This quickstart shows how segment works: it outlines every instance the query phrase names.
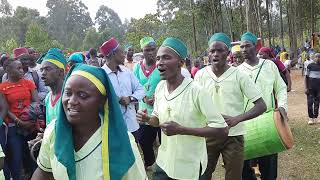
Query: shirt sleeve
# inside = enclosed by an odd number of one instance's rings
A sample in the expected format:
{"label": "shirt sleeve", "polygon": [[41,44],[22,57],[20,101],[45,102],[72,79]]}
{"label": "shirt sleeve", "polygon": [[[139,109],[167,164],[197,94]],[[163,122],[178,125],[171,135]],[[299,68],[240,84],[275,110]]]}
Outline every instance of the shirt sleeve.
{"label": "shirt sleeve", "polygon": [[278,107],[283,107],[287,112],[287,87],[285,83],[281,77],[279,71],[278,71],[276,66],[272,64],[273,65],[272,68],[273,73],[275,76],[275,78],[274,87],[273,87],[276,98],[277,99]]}
{"label": "shirt sleeve", "polygon": [[36,89],[36,87],[33,81],[29,80],[24,80],[24,81],[27,86],[31,91]]}
{"label": "shirt sleeve", "polygon": [[239,77],[240,87],[243,93],[247,99],[251,102],[255,102],[257,100],[262,97],[262,94],[260,90],[259,91],[256,85],[249,76],[239,71],[237,75]]}
{"label": "shirt sleeve", "polygon": [[160,87],[162,83],[160,82],[156,88],[154,95],[154,99],[155,97],[154,102],[153,111],[151,115],[156,117],[159,118],[159,113],[158,115],[159,109],[159,102],[158,98],[159,92],[159,85]]}
{"label": "shirt sleeve", "polygon": [[136,98],[138,101],[142,100],[145,96],[145,92],[143,87],[139,82],[136,76],[131,72],[129,72],[130,74],[132,89],[133,92],[132,97]]}
{"label": "shirt sleeve", "polygon": [[1,145],[0,148],[0,158],[1,158],[5,157],[5,153],[4,155]]}
{"label": "shirt sleeve", "polygon": [[49,153],[53,152],[50,150],[50,147],[53,147],[51,143],[51,140],[52,134],[54,131],[54,124],[56,123],[51,123],[45,130],[41,146],[38,158],[37,159],[37,163],[40,169],[41,169],[46,172],[52,172],[51,159],[50,161],[51,154]]}
{"label": "shirt sleeve", "polygon": [[201,88],[201,89],[199,92],[197,100],[197,105],[199,108],[201,112],[205,117],[207,121],[209,127],[218,128],[223,128],[227,127],[227,125],[224,119],[220,113],[210,97],[210,95],[205,89]]}

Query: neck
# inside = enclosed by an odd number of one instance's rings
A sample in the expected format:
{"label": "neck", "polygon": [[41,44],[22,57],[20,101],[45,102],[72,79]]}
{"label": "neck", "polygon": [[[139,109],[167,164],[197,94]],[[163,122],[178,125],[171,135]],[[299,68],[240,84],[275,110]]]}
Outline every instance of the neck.
{"label": "neck", "polygon": [[258,64],[259,63],[259,59],[256,57],[252,57],[254,58],[246,59],[245,58],[245,62],[251,66],[254,66]]}
{"label": "neck", "polygon": [[53,96],[54,95],[60,94],[62,89],[63,83],[63,77],[62,79],[58,81],[52,86],[50,86]]}
{"label": "neck", "polygon": [[118,64],[116,64],[113,60],[109,60],[109,58],[106,62],[106,65],[112,70],[110,71],[116,72],[117,70]]}
{"label": "neck", "polygon": [[217,65],[212,65],[212,68],[211,68],[214,74],[218,77],[220,77],[224,72],[228,70],[230,66],[225,63],[225,64],[221,66]]}
{"label": "neck", "polygon": [[17,82],[22,78],[13,78],[9,76],[8,77],[8,81],[13,83]]}
{"label": "neck", "polygon": [[89,121],[91,122],[87,124],[75,125],[72,126],[72,131],[74,143],[75,152],[76,151],[80,150],[89,139],[97,130],[101,125],[99,116],[95,118],[97,120],[93,121]]}
{"label": "neck", "polygon": [[156,64],[156,61],[152,60],[147,60],[149,61],[145,60],[143,62],[147,67],[146,68],[153,66]]}
{"label": "neck", "polygon": [[166,80],[166,82],[169,93],[173,92],[179,85],[183,82],[184,78],[181,74],[180,72],[178,75],[171,79]]}
{"label": "neck", "polygon": [[29,69],[30,68],[23,68],[24,73],[27,73]]}
{"label": "neck", "polygon": [[128,62],[132,62],[133,61],[133,57],[128,57],[126,58]]}

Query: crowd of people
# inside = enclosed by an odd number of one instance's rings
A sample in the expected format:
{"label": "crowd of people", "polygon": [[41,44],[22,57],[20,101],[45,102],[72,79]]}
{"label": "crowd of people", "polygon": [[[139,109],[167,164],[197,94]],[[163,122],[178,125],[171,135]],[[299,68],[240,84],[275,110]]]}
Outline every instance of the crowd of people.
{"label": "crowd of people", "polygon": [[221,154],[223,160],[226,180],[251,180],[256,179],[257,170],[262,180],[277,180],[277,152],[262,155],[253,159],[245,159],[245,123],[277,108],[283,119],[287,122],[287,92],[291,91],[290,67],[301,65],[305,81],[308,102],[309,124],[317,123],[320,93],[320,54],[315,54],[312,62],[306,49],[299,54],[300,60],[290,60],[284,48],[275,56],[275,49],[266,47],[257,50],[257,37],[248,31],[241,36],[240,43],[232,46],[230,37],[223,33],[214,33],[208,42],[208,55],[191,61],[186,44],[177,38],[167,37],[159,48],[152,37],[145,37],[140,40],[140,47],[144,58],[138,62],[133,61],[134,50],[132,45],[121,46],[116,38],[110,38],[100,46],[99,53],[93,47],[85,54],[78,52],[72,54],[67,58],[60,49],[52,48],[40,56],[31,48],[22,47],[14,49],[12,57],[5,53],[1,55],[0,112],[0,150],[0,169],[4,169],[0,178],[18,180],[22,179],[43,180],[53,179],[62,180],[113,179],[141,180],[148,179],[146,171],[151,171],[153,180],[186,179],[211,180]]}

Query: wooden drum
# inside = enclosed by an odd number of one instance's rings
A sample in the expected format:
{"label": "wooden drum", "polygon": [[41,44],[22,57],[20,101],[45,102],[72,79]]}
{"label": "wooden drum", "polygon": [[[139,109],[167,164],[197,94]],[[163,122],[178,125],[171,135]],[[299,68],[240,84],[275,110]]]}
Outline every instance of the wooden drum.
{"label": "wooden drum", "polygon": [[246,134],[244,136],[244,152],[245,160],[260,157],[277,153],[284,151],[293,147],[294,142],[293,141],[293,136],[287,121],[281,119],[280,111],[276,110],[274,111],[270,111],[263,114],[251,120],[245,121]]}

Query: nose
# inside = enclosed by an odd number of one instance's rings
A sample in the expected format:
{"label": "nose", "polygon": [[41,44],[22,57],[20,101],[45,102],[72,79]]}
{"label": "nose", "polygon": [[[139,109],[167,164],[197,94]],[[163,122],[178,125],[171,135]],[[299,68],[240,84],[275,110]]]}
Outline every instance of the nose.
{"label": "nose", "polygon": [[68,103],[70,106],[74,106],[78,104],[78,100],[76,96],[77,95],[71,94],[73,95],[69,96]]}

